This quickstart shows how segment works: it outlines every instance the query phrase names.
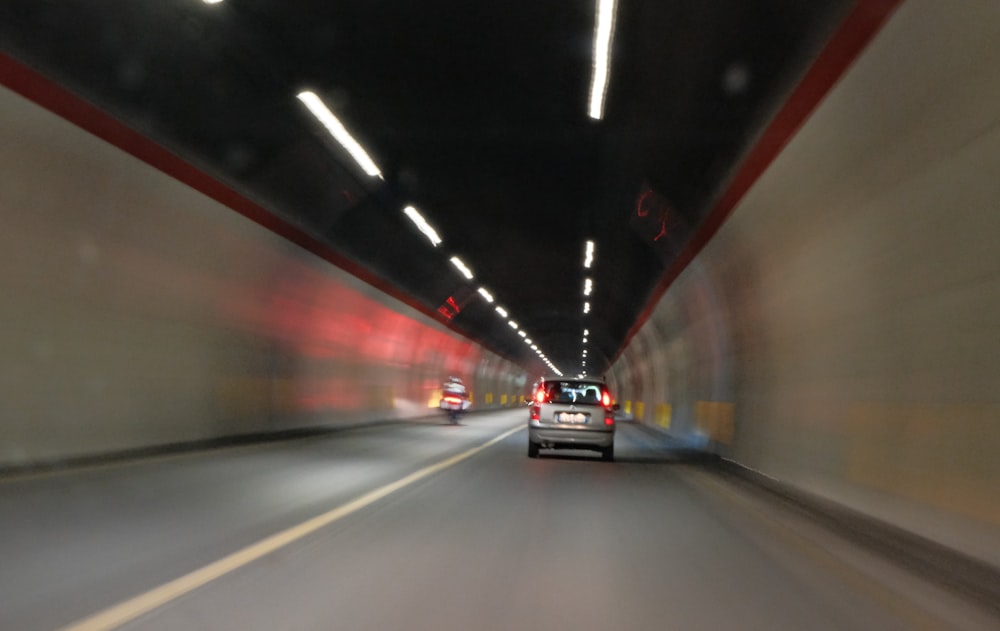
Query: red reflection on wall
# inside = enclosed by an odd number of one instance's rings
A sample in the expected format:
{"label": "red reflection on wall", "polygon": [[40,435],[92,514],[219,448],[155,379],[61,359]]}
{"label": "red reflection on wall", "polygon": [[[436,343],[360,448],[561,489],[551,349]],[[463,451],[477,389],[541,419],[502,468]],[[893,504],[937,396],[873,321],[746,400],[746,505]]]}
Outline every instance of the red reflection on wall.
{"label": "red reflection on wall", "polygon": [[653,192],[651,189],[646,189],[641,195],[638,201],[637,208],[637,217],[647,217],[649,213],[649,209],[645,202]]}
{"label": "red reflection on wall", "polygon": [[652,240],[657,241],[661,238],[666,235],[666,216],[664,213],[660,218],[660,230],[657,234]]}
{"label": "red reflection on wall", "polygon": [[[439,384],[447,375],[474,375],[483,351],[468,340],[433,325],[429,319],[412,315],[395,301],[353,279],[289,255],[275,254],[275,260],[267,262],[271,277],[258,278],[253,293],[227,292],[220,287],[215,303],[225,311],[227,324],[252,332],[255,338],[271,340],[271,346],[256,347],[250,357],[268,356],[268,365],[248,362],[240,383],[266,383],[271,390],[270,398],[282,413],[313,412],[382,414],[390,409],[412,414],[416,406],[426,410],[429,393],[426,384]],[[453,316],[461,310],[453,298],[443,304]]]}
{"label": "red reflection on wall", "polygon": [[637,204],[636,216],[640,218],[649,218],[657,230],[656,235],[652,237],[652,241],[657,242],[667,234],[667,221],[670,209],[670,204],[661,196],[651,188],[646,188],[639,197]]}

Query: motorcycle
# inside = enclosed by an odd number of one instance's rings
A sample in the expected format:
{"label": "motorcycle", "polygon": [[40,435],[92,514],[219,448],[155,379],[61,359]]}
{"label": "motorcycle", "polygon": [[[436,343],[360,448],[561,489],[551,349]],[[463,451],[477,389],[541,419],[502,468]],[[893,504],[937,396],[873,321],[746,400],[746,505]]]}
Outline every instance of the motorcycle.
{"label": "motorcycle", "polygon": [[447,413],[449,419],[452,424],[457,424],[463,413],[468,406],[468,402],[462,397],[456,394],[446,394],[443,395],[439,405],[441,409]]}

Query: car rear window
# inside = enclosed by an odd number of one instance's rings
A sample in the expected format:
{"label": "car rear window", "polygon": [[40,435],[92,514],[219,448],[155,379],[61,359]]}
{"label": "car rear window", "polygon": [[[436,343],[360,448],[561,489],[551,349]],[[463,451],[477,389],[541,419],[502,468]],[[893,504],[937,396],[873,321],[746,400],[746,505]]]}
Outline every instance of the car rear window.
{"label": "car rear window", "polygon": [[601,385],[593,383],[565,382],[548,382],[546,386],[547,401],[555,403],[567,403],[600,404],[601,400]]}

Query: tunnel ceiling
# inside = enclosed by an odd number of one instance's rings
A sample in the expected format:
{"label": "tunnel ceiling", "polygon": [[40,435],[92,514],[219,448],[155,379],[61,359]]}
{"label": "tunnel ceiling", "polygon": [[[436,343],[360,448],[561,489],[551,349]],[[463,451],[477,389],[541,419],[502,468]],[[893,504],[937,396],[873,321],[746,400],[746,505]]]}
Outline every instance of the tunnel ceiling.
{"label": "tunnel ceiling", "polygon": [[[6,53],[26,63],[354,261],[456,329],[532,370],[544,370],[534,352],[494,309],[501,304],[547,357],[566,374],[578,372],[585,346],[591,375],[604,369],[621,346],[659,279],[703,220],[733,169],[852,5],[848,0],[618,0],[604,118],[593,121],[586,112],[593,60],[595,0],[487,0],[439,2],[404,0],[228,0],[211,6],[198,0],[132,0],[125,2],[10,0],[0,5],[0,40]],[[295,97],[305,88],[318,94],[377,163],[382,177],[368,176]],[[436,249],[402,213],[407,204],[416,207],[444,240]],[[467,281],[448,260],[458,255],[476,275]],[[596,242],[593,268],[582,268],[586,240]],[[583,314],[583,286],[592,278],[591,312]],[[485,286],[498,301],[491,306],[476,291]]]}

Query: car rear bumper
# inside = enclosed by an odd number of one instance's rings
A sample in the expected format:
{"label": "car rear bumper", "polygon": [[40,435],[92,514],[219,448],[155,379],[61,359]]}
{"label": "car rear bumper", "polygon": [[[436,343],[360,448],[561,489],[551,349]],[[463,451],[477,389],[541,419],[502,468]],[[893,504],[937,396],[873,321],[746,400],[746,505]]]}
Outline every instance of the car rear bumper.
{"label": "car rear bumper", "polygon": [[600,448],[613,446],[615,430],[585,430],[569,428],[537,427],[529,426],[529,441],[547,448],[572,448],[576,446],[583,448],[599,447]]}

